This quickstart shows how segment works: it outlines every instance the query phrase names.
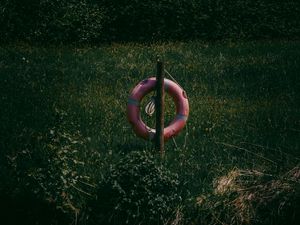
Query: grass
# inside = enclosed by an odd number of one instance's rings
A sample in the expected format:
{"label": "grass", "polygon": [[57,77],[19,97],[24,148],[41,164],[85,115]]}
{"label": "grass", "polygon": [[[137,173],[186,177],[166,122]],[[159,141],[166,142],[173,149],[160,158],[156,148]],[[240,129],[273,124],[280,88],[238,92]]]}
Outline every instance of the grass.
{"label": "grass", "polygon": [[[166,43],[152,45],[130,44],[118,44],[99,46],[49,46],[45,47],[20,44],[0,47],[0,77],[1,107],[0,152],[1,181],[0,190],[11,202],[25,198],[24,202],[14,204],[21,208],[23,218],[30,218],[28,224],[40,219],[23,209],[28,203],[27,197],[32,195],[48,207],[53,207],[65,213],[70,223],[97,223],[97,219],[87,219],[93,209],[90,202],[97,199],[103,183],[113,173],[115,165],[120,171],[120,163],[138,152],[150,152],[154,157],[147,155],[142,157],[143,162],[155,161],[157,166],[162,166],[171,173],[176,175],[179,183],[175,190],[182,200],[172,204],[174,215],[167,215],[156,220],[167,224],[175,221],[189,224],[204,223],[199,217],[200,212],[206,222],[227,223],[232,211],[228,211],[228,217],[199,208],[196,204],[200,195],[216,203],[222,199],[214,196],[214,181],[235,170],[257,171],[279,177],[296,167],[299,163],[300,118],[299,97],[300,45],[299,41],[262,41],[260,42],[226,42],[208,43],[204,42]],[[190,105],[190,114],[187,126],[176,139],[177,148],[171,140],[166,145],[166,159],[160,163],[151,143],[137,138],[126,120],[126,104],[130,91],[139,81],[155,74],[155,60],[157,55],[161,56],[166,63],[165,67],[187,92]],[[128,222],[128,215],[134,215],[133,210],[117,216],[109,209],[110,222],[115,224]],[[167,98],[166,121],[170,120],[174,115],[172,102]],[[261,220],[239,220],[234,223],[259,223]],[[143,119],[153,126],[154,120],[143,114]],[[59,216],[54,221],[65,221],[65,217]],[[139,202],[138,195],[134,195],[133,202]],[[137,170],[143,175],[147,168]],[[164,193],[164,196],[174,196],[174,193]],[[11,210],[8,214],[16,215],[17,211]],[[164,204],[156,202],[154,208]],[[128,162],[136,165],[139,160]],[[96,217],[104,223],[108,220]],[[99,198],[97,204],[104,204]],[[118,203],[112,202],[113,207]],[[130,173],[125,176],[134,176]]]}

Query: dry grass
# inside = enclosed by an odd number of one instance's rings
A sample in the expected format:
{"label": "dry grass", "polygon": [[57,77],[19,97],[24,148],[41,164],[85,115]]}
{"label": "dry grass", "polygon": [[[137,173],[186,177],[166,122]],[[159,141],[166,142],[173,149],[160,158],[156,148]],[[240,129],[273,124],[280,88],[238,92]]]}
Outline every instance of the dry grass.
{"label": "dry grass", "polygon": [[[207,197],[201,196],[196,199],[196,202],[199,207],[208,209],[212,212],[211,217],[212,217],[211,224],[287,224],[288,221],[296,221],[299,208],[300,198],[299,192],[300,184],[300,167],[296,167],[291,170],[279,176],[274,175],[254,170],[248,170],[234,169],[225,175],[218,178],[214,181],[214,191],[212,196]],[[286,221],[282,222],[284,217]]]}

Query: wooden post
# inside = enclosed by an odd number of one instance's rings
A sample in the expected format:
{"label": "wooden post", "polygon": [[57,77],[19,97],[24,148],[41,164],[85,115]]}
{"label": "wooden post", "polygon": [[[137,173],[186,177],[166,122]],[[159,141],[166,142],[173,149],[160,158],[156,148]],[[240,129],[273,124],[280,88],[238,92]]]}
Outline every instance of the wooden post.
{"label": "wooden post", "polygon": [[157,92],[156,99],[156,124],[155,145],[157,149],[159,149],[160,154],[162,159],[164,156],[164,133],[163,135],[164,129],[164,67],[163,62],[161,62],[158,58],[157,63],[157,70],[156,81],[157,79],[156,86],[156,94]]}

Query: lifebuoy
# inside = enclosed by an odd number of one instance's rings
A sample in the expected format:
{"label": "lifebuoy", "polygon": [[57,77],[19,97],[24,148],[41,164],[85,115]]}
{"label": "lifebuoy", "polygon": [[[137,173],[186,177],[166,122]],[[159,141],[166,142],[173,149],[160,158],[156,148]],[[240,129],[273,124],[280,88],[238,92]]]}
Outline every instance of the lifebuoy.
{"label": "lifebuoy", "polygon": [[[156,77],[151,77],[140,82],[132,91],[130,96],[128,100],[127,109],[127,114],[128,120],[131,124],[135,133],[140,137],[149,140],[153,140],[155,134],[155,130],[149,127],[142,121],[140,113],[140,103],[143,98],[149,93],[155,89],[156,83]],[[179,85],[172,81],[168,79],[164,79],[164,88],[166,93],[170,94],[174,101],[176,106],[176,115],[174,119],[168,126],[164,128],[164,140],[167,140],[176,135],[182,130],[186,123],[188,117],[189,111],[189,106],[187,97],[186,93]]]}

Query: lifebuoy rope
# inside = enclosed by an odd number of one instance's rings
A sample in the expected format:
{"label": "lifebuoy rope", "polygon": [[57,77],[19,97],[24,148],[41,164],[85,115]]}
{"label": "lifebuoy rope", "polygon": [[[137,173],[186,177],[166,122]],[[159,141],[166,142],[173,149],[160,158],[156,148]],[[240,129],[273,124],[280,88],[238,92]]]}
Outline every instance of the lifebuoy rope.
{"label": "lifebuoy rope", "polygon": [[184,90],[182,87],[172,75],[165,69],[164,70],[164,71],[171,79],[172,80],[180,87],[181,87],[182,90]]}
{"label": "lifebuoy rope", "polygon": [[155,100],[156,102],[155,98],[155,94],[154,94],[149,101],[145,107],[145,113],[149,116],[151,117],[155,111]]}
{"label": "lifebuoy rope", "polygon": [[[148,102],[145,107],[145,113],[149,116],[151,117],[154,113],[155,111],[155,92],[154,94]],[[164,71],[171,79],[172,80],[180,87],[181,87],[182,90],[185,90],[182,87],[172,75],[165,69]]]}

